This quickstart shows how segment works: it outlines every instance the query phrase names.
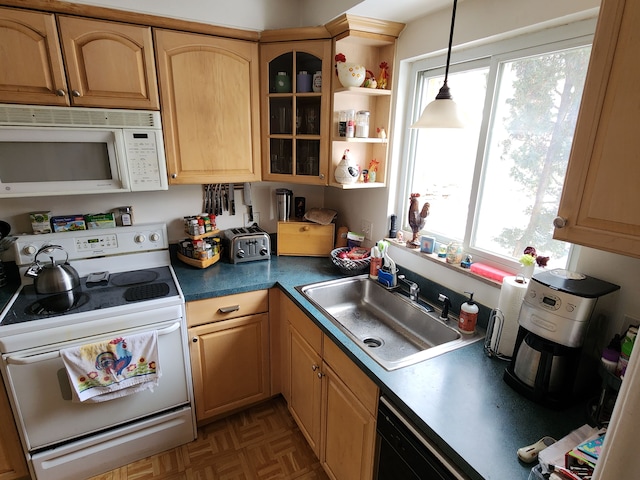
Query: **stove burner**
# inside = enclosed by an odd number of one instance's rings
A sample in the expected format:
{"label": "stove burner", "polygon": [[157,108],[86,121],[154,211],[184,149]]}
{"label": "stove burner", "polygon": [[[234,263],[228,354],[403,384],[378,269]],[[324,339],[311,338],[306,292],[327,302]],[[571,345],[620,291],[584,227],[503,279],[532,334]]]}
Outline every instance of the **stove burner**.
{"label": "stove burner", "polygon": [[42,298],[32,303],[25,308],[25,313],[32,315],[46,315],[57,314],[67,312],[80,307],[88,302],[90,298],[88,294],[71,290],[70,291],[59,293]]}
{"label": "stove burner", "polygon": [[166,283],[155,283],[151,284],[148,284],[130,287],[125,291],[124,296],[126,300],[130,302],[151,299],[165,296],[169,293],[170,289]]}
{"label": "stove burner", "polygon": [[111,283],[116,286],[121,286],[119,287],[141,284],[149,283],[153,281],[158,277],[158,272],[151,270],[140,270],[138,271],[126,272],[111,276]]}

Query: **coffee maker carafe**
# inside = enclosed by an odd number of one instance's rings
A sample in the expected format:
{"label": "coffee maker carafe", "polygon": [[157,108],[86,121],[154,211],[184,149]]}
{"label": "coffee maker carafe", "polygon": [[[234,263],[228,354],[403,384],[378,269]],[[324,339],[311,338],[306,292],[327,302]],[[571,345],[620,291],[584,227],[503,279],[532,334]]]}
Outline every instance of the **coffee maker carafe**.
{"label": "coffee maker carafe", "polygon": [[619,286],[581,274],[560,269],[535,274],[530,282],[522,304],[518,320],[519,328],[511,361],[504,374],[504,381],[524,396],[547,406],[560,408],[571,402],[585,387],[583,370],[589,363],[583,348],[588,335],[590,320],[598,298],[619,289]]}

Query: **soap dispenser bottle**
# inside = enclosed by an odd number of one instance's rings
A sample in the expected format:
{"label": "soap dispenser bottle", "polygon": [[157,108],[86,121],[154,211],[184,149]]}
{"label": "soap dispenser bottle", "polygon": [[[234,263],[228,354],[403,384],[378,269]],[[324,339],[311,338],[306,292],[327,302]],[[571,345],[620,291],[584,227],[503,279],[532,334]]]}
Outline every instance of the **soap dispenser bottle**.
{"label": "soap dispenser bottle", "polygon": [[479,308],[473,300],[474,292],[464,292],[469,295],[469,300],[461,305],[461,309],[459,317],[459,322],[458,326],[461,333],[468,334],[472,334],[475,332]]}

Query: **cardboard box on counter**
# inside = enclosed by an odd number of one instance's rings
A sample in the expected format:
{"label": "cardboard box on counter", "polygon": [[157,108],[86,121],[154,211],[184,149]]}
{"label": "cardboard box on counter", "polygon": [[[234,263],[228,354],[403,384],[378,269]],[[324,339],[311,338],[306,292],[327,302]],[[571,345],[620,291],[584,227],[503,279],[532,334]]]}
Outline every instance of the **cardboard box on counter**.
{"label": "cardboard box on counter", "polygon": [[69,215],[67,216],[55,216],[51,218],[51,224],[54,232],[60,232],[73,231],[86,230],[86,226],[84,218],[82,215]]}
{"label": "cardboard box on counter", "polygon": [[84,216],[84,220],[89,230],[90,229],[94,229],[115,228],[116,226],[115,218],[113,213],[102,213],[100,214],[92,214]]}

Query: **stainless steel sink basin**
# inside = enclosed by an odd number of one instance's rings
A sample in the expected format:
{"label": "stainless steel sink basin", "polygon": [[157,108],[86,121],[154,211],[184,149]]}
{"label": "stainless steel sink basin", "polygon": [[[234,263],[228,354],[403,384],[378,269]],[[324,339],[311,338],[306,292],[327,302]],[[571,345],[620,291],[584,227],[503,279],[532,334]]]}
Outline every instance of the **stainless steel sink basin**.
{"label": "stainless steel sink basin", "polygon": [[368,274],[296,287],[298,291],[324,314],[331,322],[348,336],[374,360],[387,370],[393,370],[422,361],[482,339],[484,335],[477,333],[471,335],[459,333],[456,320],[442,321],[430,307],[416,304],[398,291],[390,291],[378,283],[369,279]]}

